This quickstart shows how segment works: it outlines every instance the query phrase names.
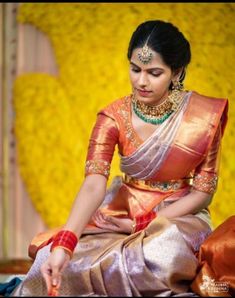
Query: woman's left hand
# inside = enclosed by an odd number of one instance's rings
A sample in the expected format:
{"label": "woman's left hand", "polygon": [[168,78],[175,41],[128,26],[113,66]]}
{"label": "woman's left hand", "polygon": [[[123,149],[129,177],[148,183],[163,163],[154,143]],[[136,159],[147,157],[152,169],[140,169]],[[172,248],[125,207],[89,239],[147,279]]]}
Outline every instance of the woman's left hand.
{"label": "woman's left hand", "polygon": [[130,234],[132,231],[133,220],[129,218],[120,218],[106,215],[98,209],[94,214],[92,217],[93,220],[96,225],[101,228],[108,229],[112,231],[121,232]]}

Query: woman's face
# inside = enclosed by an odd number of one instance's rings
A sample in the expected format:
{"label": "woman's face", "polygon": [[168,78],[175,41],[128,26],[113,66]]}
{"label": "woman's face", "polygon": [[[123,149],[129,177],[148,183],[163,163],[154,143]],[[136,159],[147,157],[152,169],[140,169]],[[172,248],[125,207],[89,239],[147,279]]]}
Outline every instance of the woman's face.
{"label": "woman's face", "polygon": [[144,65],[138,58],[138,53],[141,53],[141,48],[136,48],[132,53],[130,61],[130,79],[136,99],[147,104],[152,105],[161,103],[167,97],[168,93],[169,87],[172,81],[176,79],[176,75],[172,72],[171,68],[164,63],[160,55],[156,52],[151,50],[152,54],[152,58],[150,62]]}

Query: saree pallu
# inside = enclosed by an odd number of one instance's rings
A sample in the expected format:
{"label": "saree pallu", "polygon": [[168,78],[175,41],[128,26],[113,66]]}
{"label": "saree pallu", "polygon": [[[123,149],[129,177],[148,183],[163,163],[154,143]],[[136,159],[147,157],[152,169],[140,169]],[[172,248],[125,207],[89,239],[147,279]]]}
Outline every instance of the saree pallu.
{"label": "saree pallu", "polygon": [[[187,215],[173,220],[169,220],[163,217],[156,218],[145,230],[129,235],[118,233],[113,233],[107,232],[94,235],[86,235],[82,236],[76,248],[72,259],[64,271],[62,277],[61,287],[59,293],[62,296],[103,296],[107,297],[114,296],[178,296],[197,296],[190,289],[190,284],[196,273],[198,262],[195,252],[211,231],[210,227],[203,221],[199,218],[193,215]],[[40,267],[50,254],[50,244],[37,251],[37,256],[26,278],[20,285],[12,296],[47,296],[47,292],[45,283],[40,273]]]}

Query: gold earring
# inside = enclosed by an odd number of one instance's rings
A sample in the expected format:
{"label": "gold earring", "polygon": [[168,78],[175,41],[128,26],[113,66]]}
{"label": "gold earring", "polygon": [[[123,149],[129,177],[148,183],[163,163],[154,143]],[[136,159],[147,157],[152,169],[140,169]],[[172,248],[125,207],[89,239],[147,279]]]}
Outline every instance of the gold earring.
{"label": "gold earring", "polygon": [[182,91],[184,88],[183,82],[182,84],[180,81],[176,81],[174,82],[173,83],[172,89],[176,91]]}

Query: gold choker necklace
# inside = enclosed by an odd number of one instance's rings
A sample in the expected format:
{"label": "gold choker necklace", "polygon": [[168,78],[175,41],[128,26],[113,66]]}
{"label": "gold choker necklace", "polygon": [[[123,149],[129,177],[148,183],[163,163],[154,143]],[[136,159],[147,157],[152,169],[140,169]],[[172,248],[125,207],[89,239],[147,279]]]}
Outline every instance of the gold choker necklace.
{"label": "gold choker necklace", "polygon": [[177,90],[175,90],[171,92],[171,94],[160,104],[155,106],[151,106],[137,100],[133,94],[132,100],[133,104],[133,109],[137,116],[147,123],[157,124],[161,124],[163,122],[175,111],[176,111],[184,95],[184,92],[181,92]]}

